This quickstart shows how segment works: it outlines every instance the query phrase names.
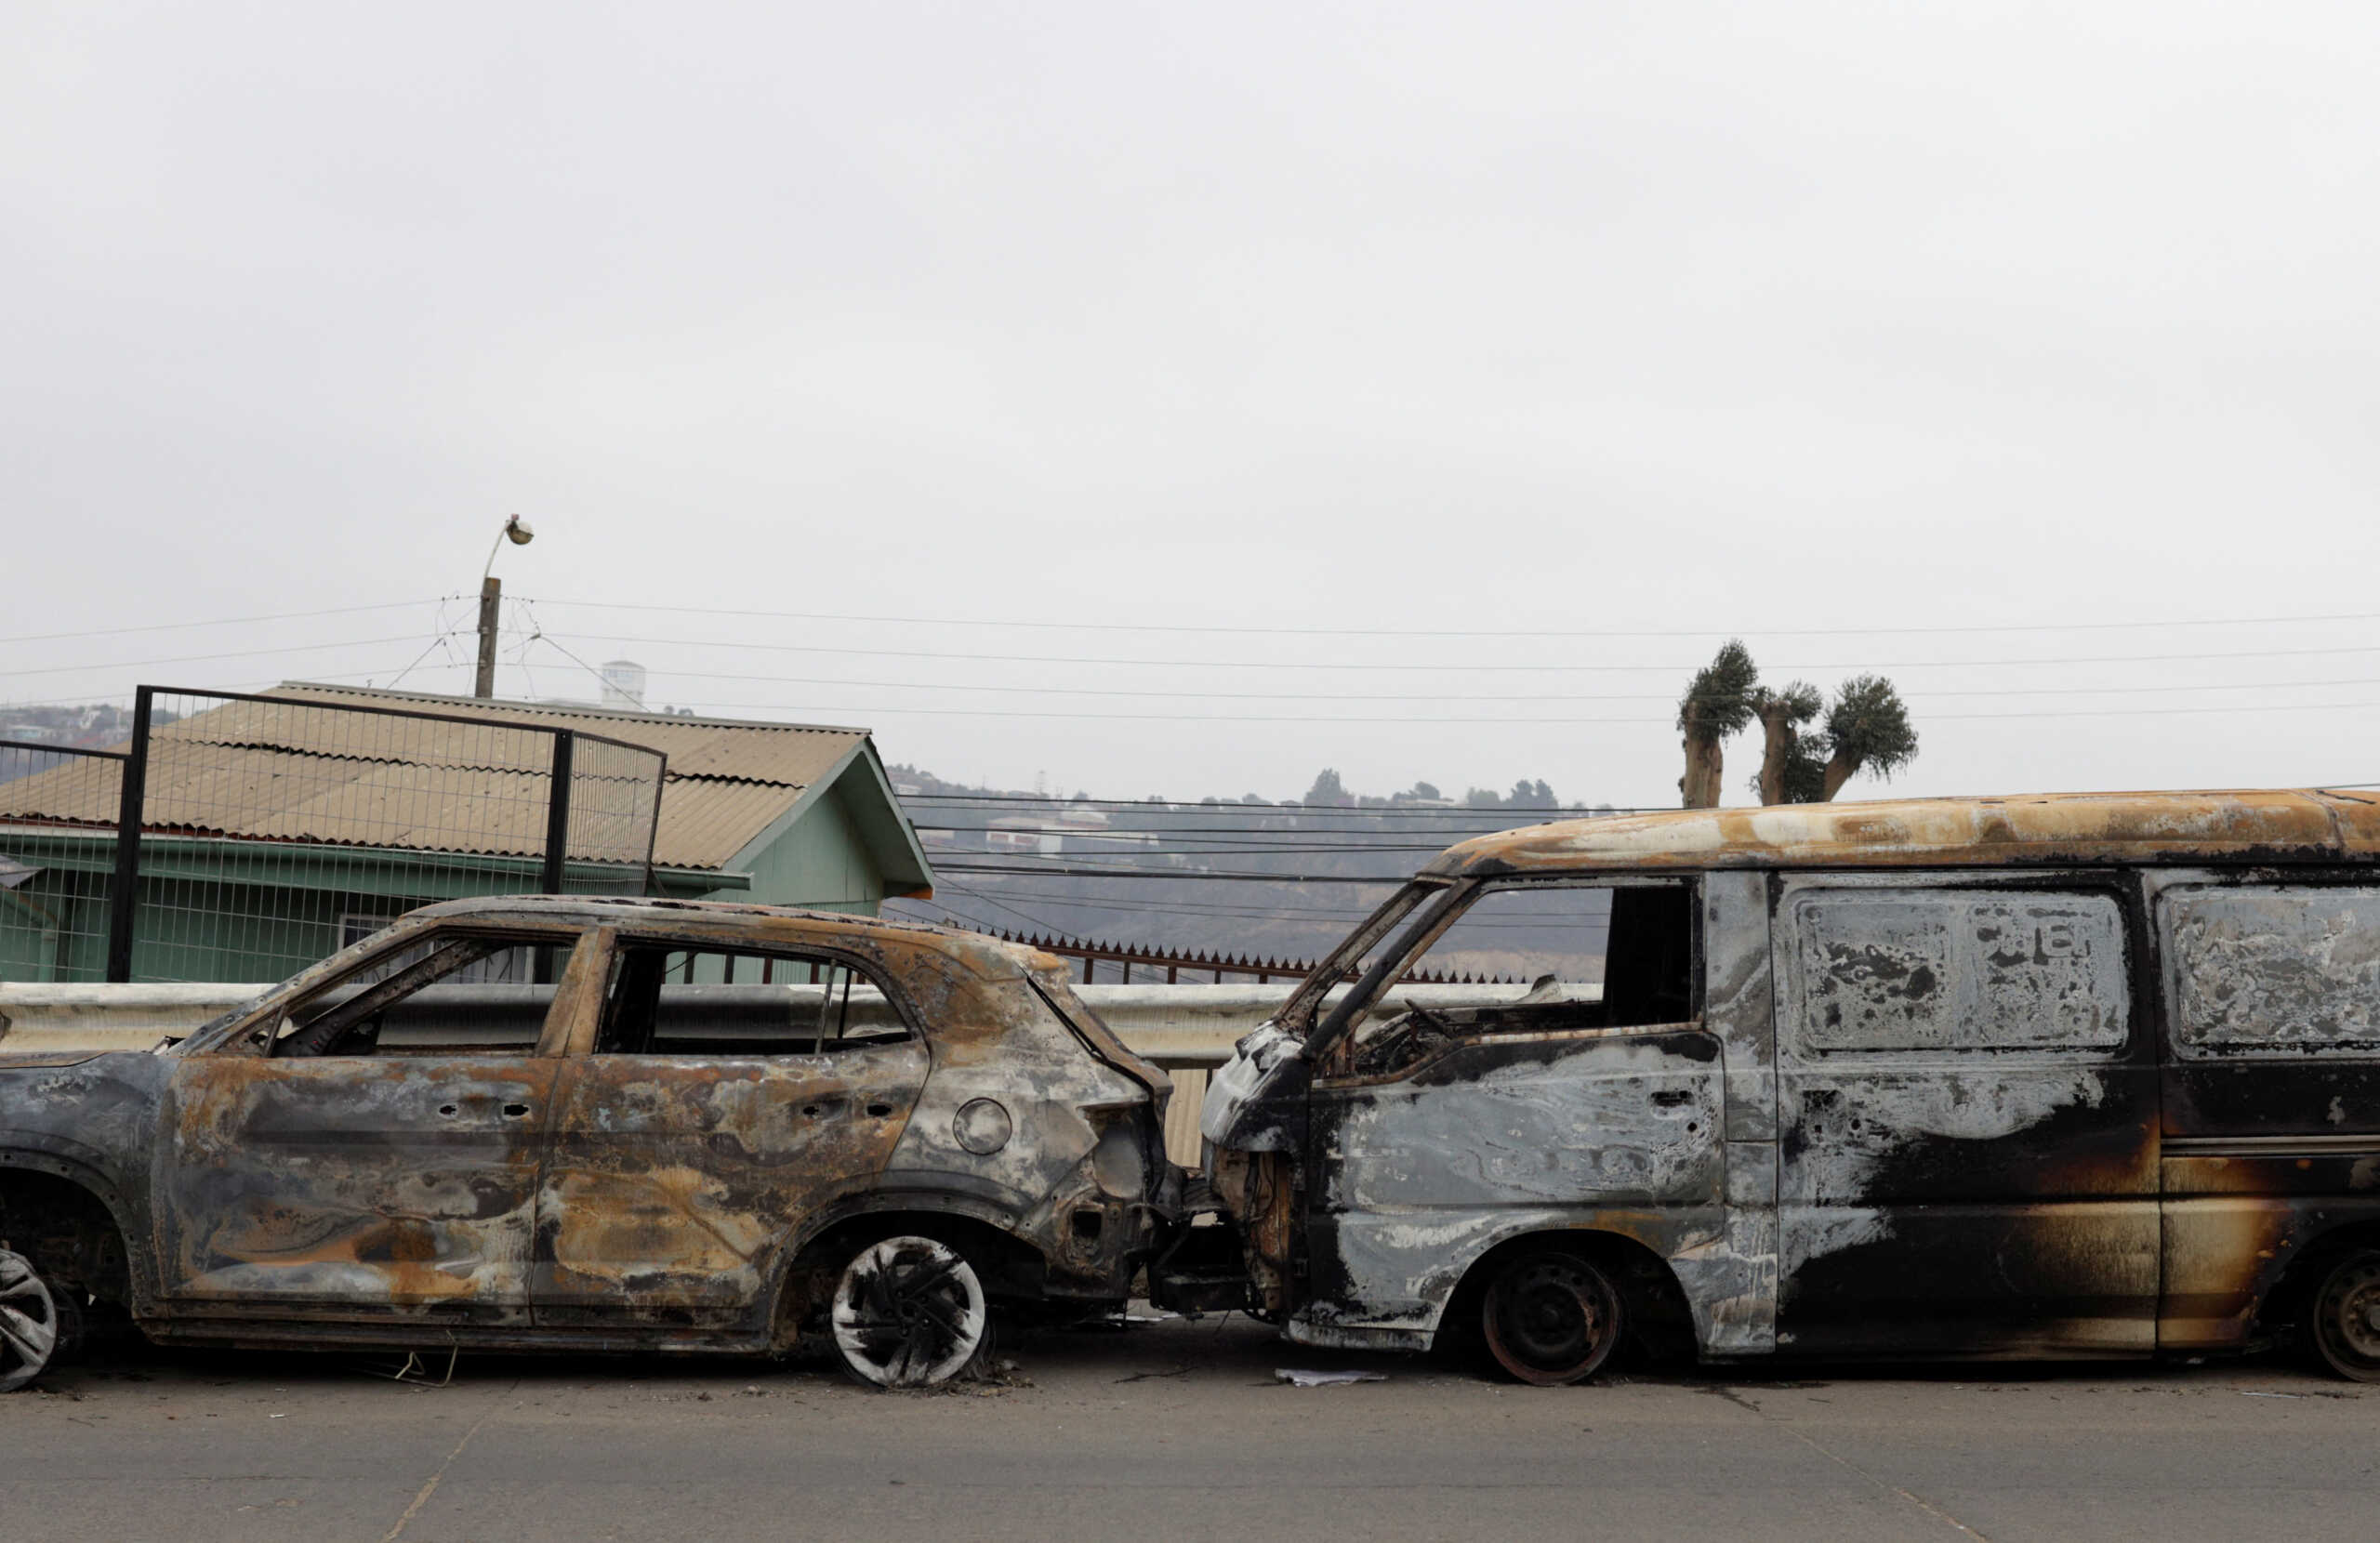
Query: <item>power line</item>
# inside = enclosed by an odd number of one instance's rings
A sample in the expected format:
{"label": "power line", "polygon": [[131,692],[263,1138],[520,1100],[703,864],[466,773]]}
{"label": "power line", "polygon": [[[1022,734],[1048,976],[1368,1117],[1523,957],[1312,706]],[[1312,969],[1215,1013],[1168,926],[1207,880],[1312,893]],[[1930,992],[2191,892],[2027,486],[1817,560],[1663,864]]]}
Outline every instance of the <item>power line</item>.
{"label": "power line", "polygon": [[[1104,656],[987,653],[977,651],[881,649],[824,644],[800,644],[573,633],[587,641],[649,646],[732,649],[741,653],[760,652],[969,662],[1085,665],[1132,667],[1451,673],[1537,673],[1567,672],[1690,674],[1700,667],[1700,662],[1646,664],[1555,664],[1537,662],[1490,665],[1452,663],[1320,662],[1269,660],[1156,659]],[[2291,649],[2207,651],[2142,654],[2056,656],[2023,658],[1805,662],[1765,666],[1774,671],[1809,671],[2002,667],[2176,662],[2229,659],[2326,656],[2380,653],[2380,644]],[[783,678],[673,671],[692,679],[775,680]]]}
{"label": "power line", "polygon": [[[1554,703],[1675,701],[1672,692],[1557,693],[1448,692],[1250,692],[1188,691],[857,679],[668,670],[663,672],[681,679],[744,681],[768,684],[1003,694],[1048,694],[1120,698],[1269,701],[1474,702]],[[1913,688],[1909,694],[1919,698],[2161,693],[2190,692],[2326,688],[2380,684],[2380,676],[2302,680],[2165,683],[2128,685],[1998,688]],[[546,633],[536,638],[558,649],[578,666],[600,678],[601,673]]]}
{"label": "power line", "polygon": [[[1404,725],[1408,726],[1488,725],[1553,727],[1672,725],[1670,716],[1421,715],[1388,716],[1285,714],[1083,712],[1033,709],[909,707],[866,704],[834,706],[724,702],[692,702],[679,706],[804,715],[830,713],[842,717],[885,715],[973,719],[977,718],[1108,722],[1205,722],[1295,725],[1305,727],[1338,725]],[[1925,713],[1924,721],[2011,721],[2067,718],[2106,719],[2125,717],[2312,711],[2361,712],[2380,708],[2375,702],[2323,702],[2314,703],[2024,710],[2012,712]]]}
{"label": "power line", "polygon": [[[128,697],[131,693],[127,691],[111,692],[103,690],[92,690],[73,694],[51,698],[0,698],[0,709],[64,706],[88,706],[111,697]],[[311,679],[320,682],[364,680],[390,674],[389,668],[364,671],[310,673]],[[213,689],[225,691],[252,692],[268,690],[283,683],[279,677],[263,679],[235,682]],[[429,666],[430,669],[471,667],[468,661]]]}
{"label": "power line", "polygon": [[1126,870],[982,864],[935,863],[937,872],[1025,874],[1103,879],[1260,882],[1282,884],[1302,883],[1345,884],[1389,888],[1404,883],[1411,875],[1400,874],[1374,877],[1329,875],[1175,870]]}
{"label": "power line", "polygon": [[1754,627],[1725,629],[1467,629],[1295,627],[878,615],[667,605],[562,599],[541,603],[601,610],[844,624],[960,626],[1092,632],[1130,632],[1203,635],[1512,639],[1696,639],[2003,634],[2367,622],[2380,619],[2380,613],[2322,613],[2268,616],[2053,623],[1849,627]]}
{"label": "power line", "polygon": [[404,608],[432,603],[423,599],[306,612],[275,613],[245,617],[111,627],[80,631],[0,637],[0,644],[70,640],[138,633],[337,616]]}
{"label": "power line", "polygon": [[336,649],[417,641],[420,634],[416,632],[366,640],[351,640],[172,657],[46,666],[0,671],[0,677],[16,677],[35,674],[73,673],[124,668],[136,668],[301,653],[317,653]]}
{"label": "power line", "polygon": [[[968,792],[964,793],[924,793],[902,796],[905,802],[964,802],[1026,805],[1037,804],[1135,811],[1179,809],[1204,816],[1237,811],[1280,817],[1368,818],[1392,815],[1452,819],[1471,811],[1490,819],[1500,811],[1488,809],[1467,810],[1465,806],[1430,808],[1408,806],[1302,805],[1116,798],[1077,798],[1056,795]],[[1632,807],[1572,805],[1501,811],[1534,815],[1643,812],[1659,811],[1652,806]]]}

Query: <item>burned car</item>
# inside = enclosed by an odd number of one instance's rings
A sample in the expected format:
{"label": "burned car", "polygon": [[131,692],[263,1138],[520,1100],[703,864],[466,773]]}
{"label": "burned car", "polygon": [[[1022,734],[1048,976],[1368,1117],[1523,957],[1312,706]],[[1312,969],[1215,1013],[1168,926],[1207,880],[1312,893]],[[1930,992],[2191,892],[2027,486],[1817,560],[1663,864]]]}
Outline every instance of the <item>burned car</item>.
{"label": "burned car", "polygon": [[881,1386],[927,1385],[983,1356],[995,1307],[1121,1303],[1171,1211],[1181,1181],[1162,1154],[1166,1075],[1129,1052],[1072,993],[1055,959],[972,934],[852,916],[731,904],[512,896],[421,909],[184,1039],[147,1053],[0,1055],[0,1384],[27,1382],[60,1351],[86,1312],[122,1314],[154,1341],[246,1345],[775,1352],[816,1334],[855,1378]]}
{"label": "burned car", "polygon": [[[2320,790],[1922,800],[1622,815],[1504,832],[1451,848],[1355,932],[1215,1075],[1200,1115],[1212,1182],[1242,1241],[1253,1304],[1300,1343],[1422,1350],[1450,1335],[1474,1339],[1514,1378],[1550,1384],[1588,1378],[1624,1339],[1669,1337],[1708,1362],[1787,1354],[2016,1358],[2202,1355],[2295,1339],[2340,1376],[2380,1381],[2380,797]],[[1449,955],[1531,981],[1482,1006],[1437,1007],[1398,984],[1414,969],[1449,969]]]}

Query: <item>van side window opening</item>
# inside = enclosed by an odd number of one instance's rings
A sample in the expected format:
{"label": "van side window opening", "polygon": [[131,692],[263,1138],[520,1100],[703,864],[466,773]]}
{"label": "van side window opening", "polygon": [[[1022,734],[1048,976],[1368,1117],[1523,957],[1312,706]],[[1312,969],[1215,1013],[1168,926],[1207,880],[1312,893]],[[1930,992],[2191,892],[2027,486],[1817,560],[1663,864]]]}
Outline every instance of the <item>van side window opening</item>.
{"label": "van side window opening", "polygon": [[2175,1038],[2181,1053],[2300,1056],[2340,1046],[2370,1050],[2380,1044],[2380,889],[2259,885],[2232,888],[2191,887],[2166,891],[2160,907],[2167,932]]}
{"label": "van side window opening", "polygon": [[2122,919],[2113,898],[2094,894],[1878,887],[1801,891],[1788,904],[1800,1011],[1792,1017],[1803,1048],[1815,1051],[2110,1048],[2123,1044],[2129,1031],[2130,997]]}
{"label": "van side window opening", "polygon": [[613,976],[596,1044],[596,1053],[732,1057],[827,1054],[911,1038],[907,1023],[879,981],[839,959],[790,952],[743,953],[623,941],[615,952]]}

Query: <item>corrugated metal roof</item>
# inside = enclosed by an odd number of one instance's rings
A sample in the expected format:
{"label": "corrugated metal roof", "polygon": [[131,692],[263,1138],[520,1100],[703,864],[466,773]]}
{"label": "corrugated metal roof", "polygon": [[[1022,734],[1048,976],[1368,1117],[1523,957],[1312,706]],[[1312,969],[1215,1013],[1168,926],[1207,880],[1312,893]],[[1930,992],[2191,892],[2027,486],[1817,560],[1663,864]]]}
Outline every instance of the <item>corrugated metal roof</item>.
{"label": "corrugated metal roof", "polygon": [[[543,850],[551,736],[527,728],[569,728],[662,752],[668,759],[653,857],[661,867],[721,869],[867,738],[865,731],[680,718],[297,684],[280,688],[273,702],[228,701],[153,732],[144,826],[244,837],[459,853],[532,856]],[[115,779],[92,777],[87,765],[73,763],[0,785],[0,818],[113,826]],[[641,862],[641,828],[621,809],[589,809],[572,832],[574,858]],[[391,706],[480,720],[485,726],[324,709]],[[583,779],[602,771],[601,746],[581,742],[575,764]],[[647,775],[642,760],[627,773]]]}
{"label": "corrugated metal roof", "polygon": [[271,693],[286,700],[413,708],[498,723],[572,728],[657,750],[668,757],[672,778],[730,778],[802,787],[817,780],[868,735],[866,730],[680,717],[566,706],[485,702],[475,699],[290,682]]}

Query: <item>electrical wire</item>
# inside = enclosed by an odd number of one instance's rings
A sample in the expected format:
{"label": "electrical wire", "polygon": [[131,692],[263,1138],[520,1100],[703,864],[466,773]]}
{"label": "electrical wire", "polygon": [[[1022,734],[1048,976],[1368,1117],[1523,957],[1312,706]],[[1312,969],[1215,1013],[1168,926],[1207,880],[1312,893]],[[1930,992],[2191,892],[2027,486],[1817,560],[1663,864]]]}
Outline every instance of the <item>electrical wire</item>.
{"label": "electrical wire", "polygon": [[[583,633],[572,634],[587,641],[650,646],[725,648],[740,652],[817,653],[879,658],[905,658],[966,662],[1083,665],[1127,667],[1480,673],[1568,672],[1692,674],[1703,662],[1640,664],[1555,664],[1537,662],[1490,665],[1456,663],[1318,662],[1278,660],[1151,659],[1105,656],[989,653],[974,651],[894,649]],[[2082,655],[2021,658],[1806,662],[1765,666],[1774,671],[1805,671],[2002,667],[2176,662],[2254,658],[2304,657],[2380,653],[2380,644],[2286,649],[2230,650],[2116,655]],[[700,672],[677,672],[692,678],[774,679],[770,677],[705,676]]]}
{"label": "electrical wire", "polygon": [[845,624],[961,626],[1096,632],[1130,632],[1206,635],[1510,639],[1696,639],[1991,634],[2346,623],[2380,621],[2380,613],[2315,613],[2268,616],[2083,622],[1848,627],[1758,627],[1726,629],[1433,629],[1410,627],[1338,628],[1063,621],[1045,619],[995,619],[792,612],[547,598],[543,604],[597,610]]}
{"label": "electrical wire", "polygon": [[[969,694],[1089,696],[1092,697],[1173,700],[1393,702],[1420,703],[1460,702],[1554,703],[1675,701],[1671,692],[1490,692],[1468,691],[1432,692],[1282,692],[1199,691],[863,679],[672,669],[662,672],[681,679],[719,680],[787,686],[964,692]],[[2315,679],[1998,688],[1911,688],[1908,694],[1914,698],[2135,694],[2199,692],[2380,686],[2380,676]],[[1529,666],[1512,668],[1650,668],[1655,666]],[[1506,666],[1395,666],[1426,671],[1441,668],[1496,670]],[[601,672],[575,653],[562,650],[573,662],[601,679]],[[1361,666],[1319,665],[1279,667],[1351,668]],[[545,640],[561,650],[552,634],[538,634]],[[721,643],[692,646],[744,647]],[[2202,655],[2206,658],[2247,655]]]}
{"label": "electrical wire", "polygon": [[388,637],[362,640],[350,640],[183,656],[33,667],[0,671],[0,677],[9,678],[39,674],[73,673],[121,668],[139,668],[300,653],[315,653],[337,649],[416,641],[419,636],[417,631]]}
{"label": "electrical wire", "polygon": [[93,630],[0,637],[0,644],[72,640],[138,633],[337,616],[412,607],[432,602],[425,600],[412,600],[314,611],[199,621],[113,626]]}
{"label": "electrical wire", "polygon": [[1233,881],[1295,884],[1320,883],[1393,888],[1406,881],[1409,874],[1373,877],[1302,874],[1284,874],[1205,870],[1128,870],[938,862],[933,864],[938,872],[1025,874],[1100,879],[1207,881]]}
{"label": "electrical wire", "polygon": [[[1432,715],[1342,715],[1201,713],[1139,713],[906,706],[869,704],[834,706],[694,702],[679,706],[738,710],[744,713],[787,713],[813,720],[822,714],[845,718],[889,716],[959,719],[999,719],[1107,722],[1183,722],[1305,725],[1402,725],[1419,727],[1463,725],[1515,725],[1545,728],[1673,725],[1672,716]],[[1925,713],[1924,721],[2011,721],[2068,718],[2103,719],[2127,717],[2317,711],[2364,712],[2380,708],[2380,701],[2022,710],[2011,712]]]}

